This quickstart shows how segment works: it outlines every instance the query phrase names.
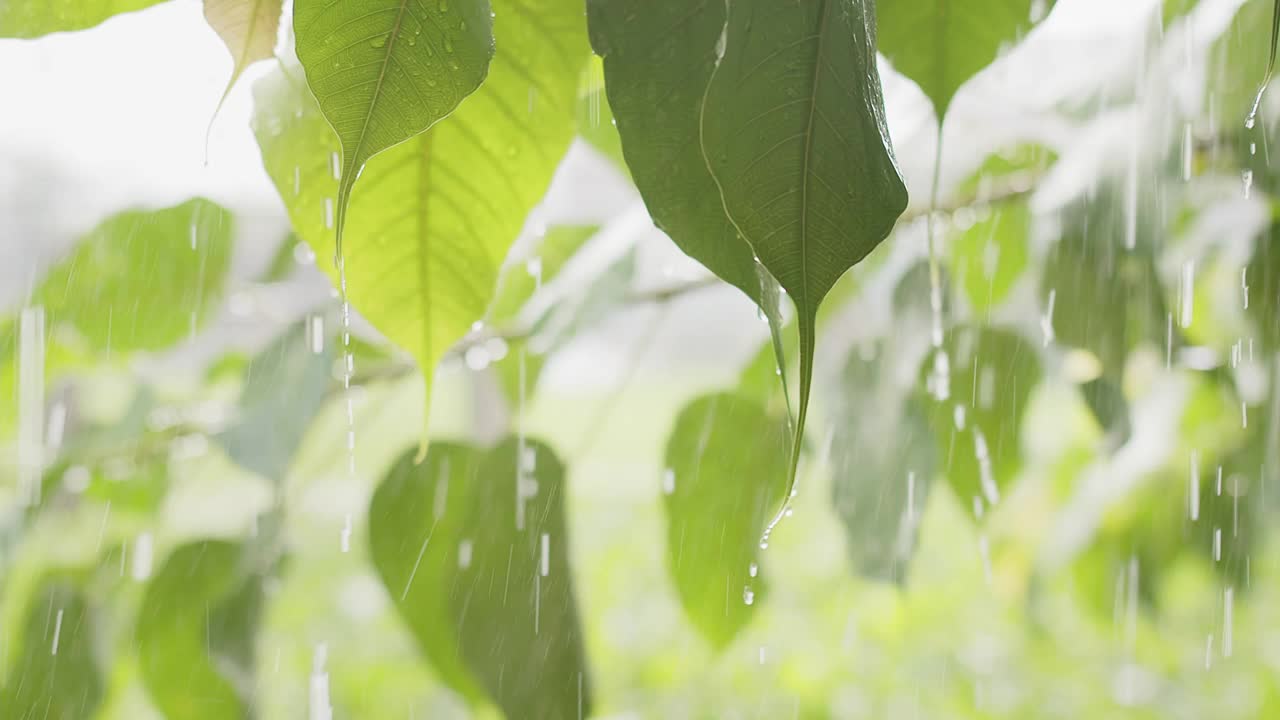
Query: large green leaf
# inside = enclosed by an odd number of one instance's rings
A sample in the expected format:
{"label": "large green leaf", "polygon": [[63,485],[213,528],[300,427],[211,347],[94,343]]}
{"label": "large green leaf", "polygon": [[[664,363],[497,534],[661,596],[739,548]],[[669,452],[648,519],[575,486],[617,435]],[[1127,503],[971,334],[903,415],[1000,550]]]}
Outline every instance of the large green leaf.
{"label": "large green leaf", "polygon": [[0,4],[0,37],[31,38],[55,32],[82,30],[92,27],[117,14],[143,9],[159,3],[163,0],[3,0]]}
{"label": "large green leaf", "polygon": [[720,192],[727,215],[763,265],[795,302],[799,345],[799,404],[789,486],[795,481],[811,385],[817,311],[821,301],[842,274],[866,256],[886,237],[907,204],[907,194],[890,148],[875,54],[874,6],[862,0],[823,0],[799,3],[779,3],[766,0],[734,0],[716,50],[723,52],[711,76],[701,112],[702,151]]}
{"label": "large green leaf", "polygon": [[1245,0],[1229,25],[1210,50],[1208,77],[1212,83],[1212,92],[1206,95],[1213,112],[1231,127],[1243,128],[1255,101],[1260,87],[1271,84],[1273,79],[1268,74],[1273,63],[1274,23],[1277,19],[1275,0]]}
{"label": "large green leaf", "polygon": [[588,0],[587,7],[592,47],[603,58],[606,91],[621,140],[626,163],[656,226],[663,230],[680,249],[760,304],[760,282],[751,248],[743,242],[726,215],[716,184],[702,156],[699,125],[704,95],[716,61],[715,45],[725,24],[726,4],[723,0]]}
{"label": "large green leaf", "polygon": [[[346,235],[346,273],[350,303],[385,335],[413,355],[428,378],[447,349],[481,319],[491,299],[502,260],[533,206],[540,200],[574,134],[577,82],[587,55],[580,8],[571,0],[496,0],[496,35],[501,44],[486,82],[448,118],[369,162],[351,201],[351,229]],[[338,272],[325,249],[336,187],[330,160],[338,142],[304,87],[289,75],[279,73],[266,78],[254,89],[257,103],[254,126],[268,172],[289,209],[295,230],[316,250],[318,264],[337,281]]]}
{"label": "large green leaf", "polygon": [[89,233],[67,259],[52,268],[33,294],[29,304],[44,306],[47,326],[65,336],[68,330],[91,351],[115,354],[136,350],[160,350],[188,337],[213,313],[223,288],[232,252],[233,217],[227,210],[207,200],[194,199],[177,206],[154,211],[129,210],[110,217]]}
{"label": "large green leaf", "polygon": [[758,573],[757,560],[766,523],[784,500],[788,436],[786,417],[771,417],[751,399],[725,393],[698,398],[685,407],[678,416],[666,446],[663,485],[667,524],[667,563],[686,614],[698,630],[717,648],[725,647],[750,620],[754,603],[764,596],[766,582]]}
{"label": "large green leaf", "polygon": [[331,345],[322,334],[315,338],[304,322],[293,325],[259,354],[244,371],[245,381],[241,391],[236,422],[217,436],[230,457],[242,466],[278,483],[282,482],[294,454],[313,418],[320,409],[330,384],[334,354]]}
{"label": "large green leaf", "polygon": [[[992,328],[960,327],[948,332],[938,352],[945,352],[950,361],[950,397],[940,400],[930,396],[929,422],[937,441],[941,468],[960,500],[979,518],[1000,502],[1003,492],[1017,474],[1021,464],[1021,425],[1031,392],[1042,376],[1041,364],[1035,347],[1014,332]],[[930,357],[921,371],[922,378],[934,364]]]}
{"label": "large green leaf", "polygon": [[43,582],[28,604],[18,648],[12,654],[9,676],[0,688],[0,720],[86,720],[93,717],[103,695],[103,679],[96,660],[95,645],[98,628],[84,595],[73,583],[52,578]]}
{"label": "large green leaf", "polygon": [[[963,2],[949,2],[945,0],[878,0],[877,5],[879,42],[878,48],[891,62],[896,70],[914,81],[931,101],[940,123],[955,94],[964,83],[994,61],[1002,49],[1018,40],[1050,10],[1054,0],[967,0]],[[1041,17],[1034,17],[1033,9],[1041,10]]]}
{"label": "large green leaf", "polygon": [[226,45],[233,61],[232,72],[218,105],[219,110],[244,69],[254,62],[271,58],[274,52],[284,0],[204,0],[204,16]]}
{"label": "large green leaf", "polygon": [[495,49],[489,0],[456,0],[452,3],[435,0],[298,0],[293,7],[297,54],[322,113],[337,134],[341,149],[341,165],[333,170],[339,177],[336,199],[336,257],[342,257],[342,237],[352,188],[369,158],[418,135],[449,114],[484,81]]}
{"label": "large green leaf", "polygon": [[238,543],[211,540],[194,542],[175,549],[147,587],[139,613],[136,636],[142,679],[153,701],[170,720],[240,719],[245,716],[252,691],[253,638],[261,603],[261,580],[253,574],[252,555]]}
{"label": "large green leaf", "polygon": [[432,443],[423,462],[415,463],[412,451],[406,452],[392,467],[372,499],[370,510],[370,544],[374,563],[394,603],[433,666],[447,684],[474,704],[487,698],[509,718],[541,720],[589,716],[590,693],[583,640],[573,593],[564,510],[565,470],[552,451],[540,442],[510,438],[490,451],[442,442]]}

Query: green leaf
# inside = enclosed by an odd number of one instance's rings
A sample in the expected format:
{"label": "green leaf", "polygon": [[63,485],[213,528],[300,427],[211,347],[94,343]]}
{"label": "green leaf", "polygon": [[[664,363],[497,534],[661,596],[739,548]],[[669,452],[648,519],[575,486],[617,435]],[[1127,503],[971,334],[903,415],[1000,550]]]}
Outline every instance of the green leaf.
{"label": "green leaf", "polygon": [[300,0],[294,6],[294,27],[298,56],[322,114],[337,134],[341,149],[341,163],[333,171],[340,177],[336,197],[336,258],[342,258],[342,237],[353,186],[370,158],[425,131],[450,113],[484,82],[495,49],[489,0],[362,0],[358,1]]}
{"label": "green leaf", "polygon": [[[586,57],[580,8],[571,0],[496,0],[497,36],[501,45],[485,84],[442,123],[370,161],[351,200],[351,229],[346,235],[348,299],[369,322],[414,357],[429,380],[446,350],[482,318],[491,300],[502,260],[522,228],[526,215],[540,200],[574,134],[575,101],[580,69]],[[317,251],[317,263],[338,285],[338,272],[325,249],[336,187],[329,158],[338,143],[304,87],[285,73],[277,73],[257,84],[254,127],[267,169],[287,207],[295,230]]]}
{"label": "green leaf", "polygon": [[1232,124],[1239,123],[1241,128],[1252,108],[1259,87],[1273,83],[1269,71],[1273,54],[1273,23],[1276,17],[1275,0],[1246,0],[1239,8],[1230,24],[1211,49],[1207,77],[1212,79],[1212,92],[1207,97],[1215,115]]}
{"label": "green leaf", "polygon": [[298,262],[295,253],[301,241],[294,232],[289,232],[281,241],[267,266],[257,279],[258,282],[267,283],[272,283],[284,281],[298,268]]}
{"label": "green leaf", "polygon": [[442,442],[431,443],[423,463],[415,463],[411,449],[394,464],[373,497],[370,508],[370,544],[374,563],[394,603],[441,679],[475,705],[487,698],[511,718],[539,720],[589,716],[591,704],[583,639],[573,592],[564,509],[565,470],[550,448],[537,441],[509,438],[491,451]]}
{"label": "green leaf", "polygon": [[715,44],[725,24],[726,4],[721,0],[588,0],[587,8],[592,47],[603,59],[607,99],[616,123],[626,164],[656,226],[665,232],[682,251],[760,304],[760,282],[751,248],[742,242],[726,214],[717,187],[701,153],[699,124],[704,94],[715,65]]}
{"label": "green leaf", "polygon": [[490,321],[498,324],[508,323],[515,319],[527,301],[545,284],[553,280],[562,268],[599,229],[599,225],[562,225],[549,228],[523,266],[510,267],[503,273],[497,295],[489,312]]}
{"label": "green leaf", "polygon": [[204,17],[208,23],[222,39],[232,57],[233,67],[229,80],[214,112],[215,117],[243,71],[254,62],[273,57],[284,0],[204,0]]}
{"label": "green leaf", "polygon": [[0,720],[86,720],[94,716],[103,696],[103,678],[96,660],[95,644],[99,629],[83,593],[68,581],[49,577],[41,585],[28,604],[21,635],[8,678],[0,688]]}
{"label": "green leaf", "polygon": [[698,398],[685,407],[678,416],[666,446],[663,485],[667,522],[667,563],[686,614],[698,630],[718,649],[725,647],[750,620],[756,603],[766,594],[766,584],[757,567],[762,534],[771,515],[783,504],[789,431],[785,417],[769,417],[758,404],[740,396],[724,393]]}
{"label": "green leaf", "polygon": [[208,200],[196,199],[157,211],[127,210],[107,219],[86,236],[69,257],[51,269],[29,302],[44,307],[47,327],[60,333],[68,329],[91,350],[112,355],[137,350],[161,350],[190,336],[214,313],[225,282],[232,250],[233,217],[228,211]]}
{"label": "green leaf", "polygon": [[[941,350],[950,360],[950,397],[943,399],[929,398],[929,423],[937,440],[941,467],[959,499],[979,520],[1001,500],[1002,494],[1017,474],[1021,463],[1021,421],[1033,388],[1039,383],[1042,371],[1036,348],[1013,332],[992,328],[960,327],[947,332]],[[931,354],[920,371],[922,379],[935,364]]]}
{"label": "green leaf", "polygon": [[164,0],[4,0],[0,5],[0,37],[23,38],[33,38],[56,32],[83,30],[97,25],[114,15],[144,9]]}
{"label": "green leaf", "polygon": [[907,195],[889,144],[875,50],[874,7],[861,0],[833,0],[781,4],[764,0],[736,0],[730,6],[721,42],[723,54],[707,87],[701,115],[702,152],[720,191],[725,212],[763,265],[795,302],[799,345],[799,402],[788,487],[795,483],[812,380],[816,316],[821,301],[842,274],[866,256],[886,237],[907,204]]}
{"label": "green leaf", "polygon": [[630,173],[625,160],[615,118],[608,100],[604,84],[604,73],[603,64],[598,56],[593,55],[584,74],[584,81],[579,89],[578,116],[578,134],[591,146],[610,160],[624,173]]}
{"label": "green leaf", "polygon": [[252,691],[252,640],[261,601],[260,581],[251,574],[251,559],[245,548],[236,543],[211,540],[189,543],[174,550],[147,587],[138,616],[136,638],[142,679],[154,703],[171,720],[219,719],[236,720],[245,716]]}
{"label": "green leaf", "polygon": [[976,314],[985,315],[1002,302],[1027,266],[1031,215],[1025,203],[1019,202],[988,209],[990,214],[959,233],[951,242],[952,258],[956,276]]}
{"label": "green leaf", "polygon": [[[970,0],[959,3],[929,2],[922,0],[879,0],[877,4],[879,49],[890,61],[895,69],[916,83],[932,103],[940,123],[956,93],[963,84],[993,62],[1003,48],[1019,40],[1051,9],[1054,0]],[[1033,9],[1042,9],[1040,17],[1033,17]]]}
{"label": "green leaf", "polygon": [[832,504],[844,526],[849,556],[856,572],[871,579],[905,583],[925,505],[938,465],[936,446],[923,399],[917,392],[916,368],[929,349],[929,332],[933,317],[929,302],[929,267],[923,261],[906,270],[895,289],[891,305],[893,333],[879,341],[853,349],[846,360],[832,404],[831,431]]}
{"label": "green leaf", "polygon": [[319,412],[330,384],[334,355],[331,345],[324,337],[311,338],[305,321],[293,325],[254,358],[245,372],[235,423],[217,436],[231,458],[239,465],[278,483],[282,482],[295,453],[314,416]]}

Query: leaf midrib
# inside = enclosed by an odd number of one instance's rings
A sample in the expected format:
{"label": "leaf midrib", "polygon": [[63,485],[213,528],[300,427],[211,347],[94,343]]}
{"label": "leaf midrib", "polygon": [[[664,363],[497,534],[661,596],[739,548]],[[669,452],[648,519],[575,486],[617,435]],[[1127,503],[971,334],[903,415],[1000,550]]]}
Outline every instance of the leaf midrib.
{"label": "leaf midrib", "polygon": [[401,28],[404,15],[411,0],[401,0],[397,16],[388,38],[387,47],[370,102],[368,111],[365,115],[356,144],[352,150],[350,158],[345,159],[344,177],[347,173],[354,171],[367,135],[367,130],[381,95],[381,90]]}
{"label": "leaf midrib", "polygon": [[242,72],[247,62],[259,17],[264,0],[254,0],[252,5],[244,39],[239,57],[237,58],[233,71],[237,76]]}
{"label": "leaf midrib", "polygon": [[434,303],[427,301],[429,290],[429,258],[428,223],[429,177],[431,170],[431,157],[432,141],[435,135],[432,130],[423,134],[418,170],[419,176],[419,200],[417,240],[419,256],[418,268],[418,278],[421,289],[421,296],[424,300],[422,310],[422,363],[431,363],[432,354],[432,310]]}
{"label": "leaf midrib", "polygon": [[822,53],[827,27],[829,0],[821,0],[818,23],[808,118],[807,119],[802,160],[801,194],[800,203],[801,208],[799,242],[800,248],[799,261],[800,269],[799,308],[803,308],[801,312],[811,312],[808,297],[809,285],[807,259],[808,186],[811,169],[814,121],[817,115],[819,78],[822,68]]}

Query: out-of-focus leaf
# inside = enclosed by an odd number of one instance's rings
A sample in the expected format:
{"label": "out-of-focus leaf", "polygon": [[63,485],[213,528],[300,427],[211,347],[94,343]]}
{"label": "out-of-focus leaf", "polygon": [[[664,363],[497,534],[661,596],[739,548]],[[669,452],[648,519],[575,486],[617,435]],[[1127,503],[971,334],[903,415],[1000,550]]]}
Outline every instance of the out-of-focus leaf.
{"label": "out-of-focus leaf", "polygon": [[33,38],[56,32],[83,30],[96,26],[114,15],[143,9],[159,3],[163,0],[4,0],[0,5],[0,37],[23,38]]}
{"label": "out-of-focus leaf", "polygon": [[[895,69],[917,84],[932,103],[940,123],[956,93],[963,84],[993,62],[1003,48],[1017,41],[1048,13],[1054,0],[976,0],[943,6],[918,0],[879,0],[876,4],[879,51],[889,59]],[[1032,8],[1038,8],[1042,13],[1036,18]]]}
{"label": "out-of-focus leaf", "polygon": [[68,328],[93,351],[114,355],[135,350],[160,350],[187,337],[212,315],[223,288],[231,256],[233,217],[227,210],[205,199],[194,199],[176,206],[154,211],[128,210],[109,218],[88,234],[68,258],[52,268],[34,293],[30,305],[44,305],[47,326],[52,331]]}
{"label": "out-of-focus leaf", "polygon": [[1198,0],[1163,0],[1162,5],[1162,22],[1164,27],[1167,28],[1177,20],[1194,10],[1198,3]]}
{"label": "out-of-focus leaf", "polygon": [[1002,302],[1027,265],[1031,214],[1024,203],[1019,202],[991,208],[989,215],[977,221],[953,239],[951,247],[956,276],[965,291],[970,304],[978,315],[984,315]]}
{"label": "out-of-focus leaf", "polygon": [[[1041,364],[1035,347],[1014,332],[993,328],[959,327],[945,334],[943,349],[950,361],[950,397],[940,400],[930,396],[929,423],[938,442],[938,456],[941,468],[961,502],[979,519],[1001,500],[1002,493],[1017,474],[1021,463],[1020,443],[1022,418],[1032,390],[1041,378]],[[935,364],[932,358],[926,360],[921,375],[926,375]]]}
{"label": "out-of-focus leaf", "polygon": [[905,583],[930,486],[938,468],[936,444],[927,420],[927,409],[917,391],[917,369],[928,350],[931,320],[929,267],[921,261],[904,272],[892,294],[893,332],[881,341],[852,349],[838,380],[838,392],[833,393],[831,462],[833,506],[845,527],[848,553],[856,571],[868,578]]}
{"label": "out-of-focus leaf", "polygon": [[1006,150],[994,153],[986,157],[978,168],[965,180],[960,183],[957,189],[960,194],[980,201],[987,199],[995,188],[1003,186],[1007,190],[1030,188],[1034,178],[1048,170],[1057,160],[1057,154],[1051,149],[1036,143],[1023,143]]}
{"label": "out-of-focus leaf", "polygon": [[524,305],[542,285],[554,279],[564,265],[600,228],[596,225],[563,225],[549,228],[524,266],[510,268],[503,274],[499,290],[489,313],[490,319],[497,324],[508,323],[516,317]]}
{"label": "out-of-focus leaf", "polygon": [[235,422],[218,436],[227,453],[238,464],[278,483],[282,482],[294,454],[313,418],[320,409],[331,381],[333,357],[332,343],[324,342],[324,338],[310,338],[305,321],[291,326],[257,356],[246,369]]}
{"label": "out-of-focus leaf", "polygon": [[94,616],[83,593],[71,581],[49,578],[43,582],[28,604],[17,649],[13,651],[9,676],[0,688],[0,720],[86,720],[93,717],[103,697],[104,681],[96,659],[95,644],[98,631]]}
{"label": "out-of-focus leaf", "polygon": [[206,20],[224,42],[233,60],[232,73],[218,104],[219,109],[244,70],[254,62],[271,58],[274,52],[284,0],[204,0],[204,15]]}
{"label": "out-of-focus leaf", "polygon": [[833,437],[831,452],[833,505],[845,527],[848,553],[856,571],[869,578],[900,583],[905,581],[931,481],[937,468],[936,447],[921,399],[893,379],[893,368],[911,361],[893,351],[900,345],[891,341],[884,345],[874,344],[865,358],[857,348],[850,354],[841,377],[840,391],[832,419]]}
{"label": "out-of-focus leaf", "polygon": [[889,144],[875,50],[874,7],[863,0],[779,4],[768,0],[737,0],[729,5],[718,54],[700,113],[702,151],[731,221],[769,273],[795,303],[799,348],[799,391],[788,487],[792,487],[798,466],[810,394],[817,314],[820,304],[842,274],[864,258],[888,235],[907,203],[907,194]]}
{"label": "out-of-focus leaf", "polygon": [[298,266],[295,253],[301,241],[294,232],[289,232],[281,241],[267,267],[258,278],[259,282],[268,283],[279,282],[288,278]]}
{"label": "out-of-focus leaf", "polygon": [[1208,78],[1212,85],[1212,93],[1207,95],[1214,114],[1226,123],[1238,124],[1243,131],[1246,118],[1252,108],[1258,89],[1266,79],[1269,86],[1275,78],[1265,78],[1272,47],[1274,0],[1245,0],[1226,29],[1213,46],[1209,54]]}
{"label": "out-of-focus leaf", "polygon": [[[441,356],[483,316],[492,298],[500,265],[533,206],[540,200],[574,134],[577,83],[587,55],[581,6],[569,0],[494,0],[499,48],[485,84],[443,122],[370,160],[352,198],[345,256],[348,297],[355,308],[388,338],[411,353],[429,381]],[[299,80],[277,72],[257,85],[254,127],[267,169],[288,209],[295,229],[316,251],[318,264],[337,284],[338,274],[328,248],[334,196],[338,189],[331,162],[338,141]],[[423,67],[423,81],[449,84],[448,76]],[[425,36],[417,41],[416,52],[441,49]],[[539,18],[537,24],[521,20],[522,16]],[[537,100],[530,106],[531,82]]]}
{"label": "out-of-focus leaf", "polygon": [[[341,148],[341,161],[331,170],[338,182],[334,203],[337,255],[341,255],[343,233],[352,190],[366,163],[374,156],[421,133],[445,117],[484,82],[495,50],[489,0],[462,0],[441,3],[428,0],[362,0],[358,1],[298,0],[293,9],[297,53],[321,113],[335,132]],[[330,162],[325,142],[310,145],[315,161]],[[319,244],[319,237],[308,237],[309,242]]]}
{"label": "out-of-focus leaf", "polygon": [[766,595],[766,583],[757,566],[762,534],[771,515],[782,505],[785,491],[788,429],[785,417],[769,416],[751,399],[725,393],[697,398],[678,415],[666,445],[663,483],[667,521],[667,564],[689,621],[718,649],[728,645],[750,620],[755,604]]}
{"label": "out-of-focus leaf", "polygon": [[475,704],[488,699],[510,719],[548,720],[589,716],[591,705],[585,653],[573,590],[564,513],[565,470],[549,447],[535,441],[510,438],[490,451],[442,442],[432,443],[422,464],[415,463],[410,450],[394,464],[373,497],[370,509],[370,542],[374,563],[390,595],[430,662],[448,685]]}
{"label": "out-of-focus leaf", "polygon": [[261,589],[251,553],[238,543],[211,540],[189,543],[174,550],[147,587],[138,616],[136,638],[142,679],[154,703],[171,720],[238,719],[246,716],[253,692],[253,640],[261,604]]}
{"label": "out-of-focus leaf", "polygon": [[1280,243],[1280,225],[1273,224],[1256,238],[1253,254],[1245,269],[1243,293],[1247,296],[1246,309],[1258,330],[1260,342],[1271,351],[1280,348]]}

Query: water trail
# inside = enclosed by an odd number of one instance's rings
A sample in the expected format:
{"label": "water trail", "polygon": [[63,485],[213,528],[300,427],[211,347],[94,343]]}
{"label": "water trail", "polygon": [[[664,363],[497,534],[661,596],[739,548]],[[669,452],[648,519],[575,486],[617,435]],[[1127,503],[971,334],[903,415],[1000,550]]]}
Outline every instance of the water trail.
{"label": "water trail", "polygon": [[[354,364],[351,345],[350,306],[344,258],[339,253],[336,258],[336,265],[338,273],[341,308],[343,362],[342,366],[343,392],[347,424],[346,444],[348,480],[354,485],[356,478],[355,451],[355,440],[356,436],[351,382],[354,369]],[[352,522],[352,515],[349,511],[345,517],[340,546],[343,553],[349,552]]]}
{"label": "water trail", "polygon": [[1261,103],[1267,87],[1272,76],[1275,62],[1278,36],[1280,32],[1280,0],[1275,0],[1273,9],[1271,41],[1267,64],[1264,76],[1257,91],[1251,108],[1245,120],[1245,129],[1254,129]]}

